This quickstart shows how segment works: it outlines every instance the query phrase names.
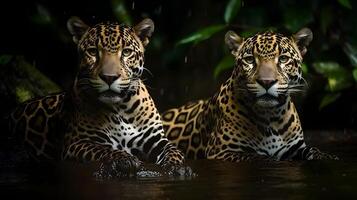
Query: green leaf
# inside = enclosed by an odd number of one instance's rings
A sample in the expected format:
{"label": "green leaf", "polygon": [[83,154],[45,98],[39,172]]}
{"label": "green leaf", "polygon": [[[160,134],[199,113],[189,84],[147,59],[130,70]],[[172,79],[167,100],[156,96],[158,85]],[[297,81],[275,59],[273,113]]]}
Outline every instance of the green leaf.
{"label": "green leaf", "polygon": [[335,77],[328,77],[328,90],[332,91],[332,92],[341,90],[347,88],[352,85],[350,83],[346,83]]}
{"label": "green leaf", "polygon": [[307,74],[308,72],[308,68],[306,64],[304,62],[301,66],[303,73],[303,74]]}
{"label": "green leaf", "polygon": [[2,55],[0,55],[0,65],[5,65],[9,63],[13,57],[12,55],[4,54]]}
{"label": "green leaf", "polygon": [[27,88],[20,86],[19,86],[15,88],[15,91],[18,103],[19,102],[24,102],[32,98],[34,98],[35,95]]}
{"label": "green leaf", "polygon": [[316,62],[318,63],[313,63],[313,66],[316,71],[326,77],[328,82],[327,89],[332,92],[339,91],[347,88],[351,86],[352,84],[352,80],[351,73],[346,70],[345,68],[341,67],[338,63],[334,62]]}
{"label": "green leaf", "polygon": [[350,44],[348,43],[346,43],[343,48],[344,51],[349,58],[350,61],[353,66],[357,67],[357,49]]}
{"label": "green leaf", "polygon": [[339,4],[346,8],[351,9],[352,9],[352,7],[349,0],[338,0]]}
{"label": "green leaf", "polygon": [[354,69],[353,72],[353,76],[355,81],[357,82],[357,69]]}
{"label": "green leaf", "polygon": [[224,29],[225,27],[225,25],[211,25],[213,26],[209,26],[198,31],[193,33],[190,35],[180,40],[176,45],[180,45],[190,43],[198,43],[205,40],[209,38],[214,34]]}
{"label": "green leaf", "polygon": [[132,23],[132,19],[125,5],[125,1],[123,0],[112,0],[112,6],[113,12],[116,17],[118,20],[119,21],[129,25],[133,24]]}
{"label": "green leaf", "polygon": [[341,95],[341,93],[329,93],[325,95],[322,99],[320,103],[319,108],[320,110],[330,104],[336,101]]}
{"label": "green leaf", "polygon": [[227,3],[224,15],[224,19],[227,24],[231,22],[237,14],[241,7],[241,0],[229,0],[229,2]]}
{"label": "green leaf", "polygon": [[289,30],[293,32],[296,32],[309,23],[313,21],[313,17],[312,13],[309,9],[299,8],[293,8],[286,10],[284,13],[284,26]]}
{"label": "green leaf", "polygon": [[219,63],[215,68],[214,73],[214,78],[217,78],[221,72],[227,69],[232,68],[233,68],[234,64],[235,61],[233,56],[231,55],[226,55]]}
{"label": "green leaf", "polygon": [[316,62],[312,64],[314,68],[317,72],[326,76],[332,76],[335,72],[340,71],[342,70],[340,65],[338,63],[334,62]]}

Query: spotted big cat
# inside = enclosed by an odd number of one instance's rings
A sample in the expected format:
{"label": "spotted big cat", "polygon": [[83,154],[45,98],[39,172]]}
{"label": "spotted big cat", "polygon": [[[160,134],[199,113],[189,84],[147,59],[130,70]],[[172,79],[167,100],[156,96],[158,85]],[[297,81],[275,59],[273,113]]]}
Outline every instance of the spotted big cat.
{"label": "spotted big cat", "polygon": [[23,140],[31,156],[37,160],[44,160],[59,159],[81,161],[98,161],[107,163],[114,168],[123,169],[139,169],[144,162],[151,162],[169,170],[182,170],[185,161],[183,153],[165,137],[161,119],[154,102],[141,78],[144,69],[144,51],[154,30],[154,22],[150,19],[145,19],[133,27],[115,22],[100,23],[90,27],[77,17],[73,17],[68,20],[67,26],[77,47],[79,58],[79,65],[71,91],[57,94],[53,94],[28,101],[19,106],[11,115],[12,123],[12,129],[15,135]]}
{"label": "spotted big cat", "polygon": [[162,114],[166,136],[171,141],[190,158],[203,158],[237,162],[247,160],[301,160],[338,159],[333,155],[322,152],[317,148],[306,145],[298,113],[290,95],[303,91],[305,82],[302,76],[302,66],[303,57],[307,51],[307,47],[312,40],[313,34],[308,28],[304,28],[295,34],[288,36],[270,31],[259,33],[247,38],[242,38],[232,31],[227,32],[225,36],[225,42],[235,60],[233,72],[228,79],[213,96],[205,100],[194,101],[178,108],[169,109]]}

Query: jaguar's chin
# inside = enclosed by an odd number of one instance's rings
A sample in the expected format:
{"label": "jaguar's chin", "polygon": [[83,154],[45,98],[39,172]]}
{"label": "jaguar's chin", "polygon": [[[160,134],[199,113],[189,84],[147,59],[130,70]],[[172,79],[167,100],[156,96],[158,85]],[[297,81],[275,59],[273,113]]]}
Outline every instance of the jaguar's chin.
{"label": "jaguar's chin", "polygon": [[106,104],[115,104],[120,102],[125,98],[126,94],[124,91],[123,91],[119,93],[109,90],[104,92],[103,92],[99,94],[98,100]]}
{"label": "jaguar's chin", "polygon": [[279,97],[275,97],[271,95],[267,94],[264,94],[264,95],[257,97],[256,100],[255,104],[258,106],[263,107],[269,108],[270,107],[274,107],[280,104],[282,99],[279,99]]}

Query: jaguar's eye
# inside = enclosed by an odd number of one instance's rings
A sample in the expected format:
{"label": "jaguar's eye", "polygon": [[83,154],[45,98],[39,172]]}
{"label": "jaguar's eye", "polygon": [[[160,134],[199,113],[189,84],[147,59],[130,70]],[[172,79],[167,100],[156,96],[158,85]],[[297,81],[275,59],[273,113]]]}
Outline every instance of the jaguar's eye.
{"label": "jaguar's eye", "polygon": [[242,59],[248,64],[252,64],[256,61],[255,60],[254,56],[247,56]]}
{"label": "jaguar's eye", "polygon": [[95,48],[89,48],[85,51],[91,56],[96,56],[97,54],[97,49]]}
{"label": "jaguar's eye", "polygon": [[132,49],[126,48],[122,50],[122,55],[128,57],[126,56],[130,56],[132,53],[133,52]]}
{"label": "jaguar's eye", "polygon": [[283,64],[289,61],[289,57],[285,55],[281,55],[279,58],[279,63]]}

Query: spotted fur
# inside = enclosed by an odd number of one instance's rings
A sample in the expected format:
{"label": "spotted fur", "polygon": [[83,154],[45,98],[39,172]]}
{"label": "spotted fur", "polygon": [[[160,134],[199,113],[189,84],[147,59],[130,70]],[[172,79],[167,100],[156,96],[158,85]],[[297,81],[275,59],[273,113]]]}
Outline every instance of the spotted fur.
{"label": "spotted fur", "polygon": [[52,95],[29,101],[18,107],[11,116],[14,123],[13,130],[21,137],[25,136],[24,144],[28,147],[33,157],[37,159],[70,159],[80,161],[118,161],[127,167],[138,167],[142,161],[149,161],[162,166],[181,166],[184,162],[184,155],[165,137],[161,119],[153,101],[140,77],[144,69],[144,48],[147,44],[154,28],[153,22],[149,19],[144,20],[134,27],[112,22],[98,24],[92,27],[87,26],[78,17],[73,17],[68,22],[68,28],[78,46],[79,60],[79,69],[71,92]]}
{"label": "spotted fur", "polygon": [[190,158],[204,158],[238,162],[243,160],[260,159],[269,160],[304,159],[308,160],[317,159],[338,159],[333,155],[323,153],[316,148],[307,146],[304,141],[303,132],[297,111],[291,99],[290,94],[301,92],[305,83],[301,71],[302,57],[306,52],[306,48],[312,39],[312,33],[309,29],[305,28],[291,37],[287,37],[281,34],[270,32],[259,33],[251,37],[241,38],[231,30],[226,34],[225,41],[235,59],[235,66],[232,74],[228,80],[221,86],[219,91],[211,98],[190,103],[181,107],[168,110],[162,114],[167,137]]}

